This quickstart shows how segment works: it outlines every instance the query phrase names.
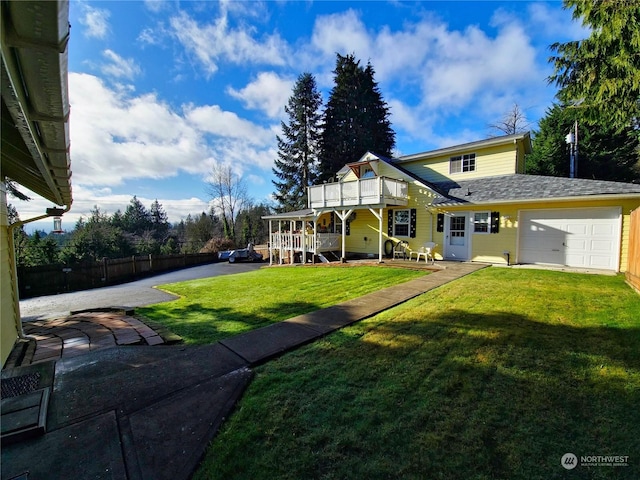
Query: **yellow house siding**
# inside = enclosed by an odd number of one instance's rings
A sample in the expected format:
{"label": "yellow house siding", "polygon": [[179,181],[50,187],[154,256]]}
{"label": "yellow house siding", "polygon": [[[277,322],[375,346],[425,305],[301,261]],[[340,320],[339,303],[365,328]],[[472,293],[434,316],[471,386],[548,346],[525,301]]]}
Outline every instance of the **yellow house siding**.
{"label": "yellow house siding", "polygon": [[511,263],[517,262],[518,237],[518,215],[520,211],[528,210],[549,209],[591,208],[604,207],[621,207],[622,211],[621,238],[619,256],[619,270],[624,273],[627,269],[628,261],[630,222],[630,214],[632,210],[640,206],[640,199],[608,199],[602,200],[595,199],[591,200],[561,201],[545,201],[530,203],[520,203],[493,205],[483,207],[479,206],[468,207],[470,206],[449,208],[450,211],[498,211],[500,215],[500,230],[498,234],[477,234],[471,233],[471,261],[498,263],[506,263],[506,257],[501,253],[508,250],[511,255]]}
{"label": "yellow house siding", "polygon": [[[517,226],[517,207],[513,205],[500,205],[499,207],[495,206],[478,206],[450,209],[450,211],[470,212],[469,234],[471,241],[470,260],[473,261],[507,265],[507,257],[503,252],[509,252],[510,256],[510,262],[515,263],[518,233]],[[473,214],[476,212],[491,212],[496,210],[500,215],[500,227],[498,233],[473,233]],[[443,253],[444,233],[439,233],[440,246],[437,249],[438,252]]]}
{"label": "yellow house siding", "polygon": [[453,156],[474,153],[476,154],[476,166],[475,171],[450,174],[450,160],[452,155],[446,155],[425,160],[417,160],[400,164],[404,168],[414,174],[430,182],[441,182],[449,180],[465,180],[482,177],[512,174],[517,173],[519,168],[516,150],[513,145],[509,144],[457,153]]}
{"label": "yellow house siding", "polygon": [[[429,189],[422,186],[417,182],[409,183],[409,204],[405,207],[391,207],[383,209],[383,217],[382,240],[384,254],[384,244],[387,240],[391,240],[395,243],[402,241],[408,242],[411,248],[416,250],[426,242],[431,241],[435,233],[435,212],[432,216],[426,207],[430,204],[435,195]],[[357,209],[356,221],[351,221],[350,234],[346,239],[346,248],[348,252],[360,254],[378,253],[379,237],[379,220],[367,209]],[[396,237],[388,235],[388,213],[390,209],[416,209],[416,238],[407,236]],[[366,242],[363,237],[367,237]]]}
{"label": "yellow house siding", "polygon": [[[357,210],[357,215],[355,220],[350,223],[350,234],[346,238],[346,245],[347,251],[351,253],[368,254],[373,254],[377,255],[379,242],[379,223],[377,218],[368,210]],[[383,230],[383,244],[388,239],[385,228]]]}
{"label": "yellow house siding", "polygon": [[6,361],[18,336],[14,307],[16,289],[13,283],[11,255],[9,241],[9,236],[6,197],[4,182],[0,182],[2,186],[0,208],[0,260],[2,268],[0,270],[0,292],[1,296],[0,307],[0,354],[2,366]]}

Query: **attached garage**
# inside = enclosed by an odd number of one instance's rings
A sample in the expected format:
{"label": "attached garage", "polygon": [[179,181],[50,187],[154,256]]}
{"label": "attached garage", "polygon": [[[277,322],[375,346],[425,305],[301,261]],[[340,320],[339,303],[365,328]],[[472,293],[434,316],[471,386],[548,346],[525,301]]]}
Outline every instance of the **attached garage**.
{"label": "attached garage", "polygon": [[603,207],[597,208],[521,210],[519,214],[519,263],[544,264],[595,269],[618,270],[621,235],[621,207]]}

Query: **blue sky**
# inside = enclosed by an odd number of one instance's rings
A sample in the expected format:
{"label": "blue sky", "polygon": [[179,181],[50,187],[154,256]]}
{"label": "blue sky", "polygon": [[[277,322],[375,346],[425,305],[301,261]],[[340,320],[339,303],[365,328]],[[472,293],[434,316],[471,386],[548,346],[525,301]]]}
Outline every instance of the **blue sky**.
{"label": "blue sky", "polygon": [[[74,203],[62,224],[68,230],[95,205],[108,214],[125,209],[134,194],[148,207],[155,198],[161,202],[173,222],[208,209],[207,177],[214,163],[228,164],[245,179],[256,202],[267,201],[273,191],[272,168],[281,120],[287,120],[283,110],[298,74],[312,72],[326,102],[333,81],[336,53],[353,54],[364,62],[371,61],[384,99],[390,106],[392,126],[396,133],[396,155],[409,154],[485,138],[495,132],[489,128],[517,103],[533,129],[554,99],[556,87],[548,85],[550,44],[584,38],[588,34],[557,1],[387,1],[221,1],[70,1],[69,88],[71,107],[70,129]],[[22,218],[38,215],[48,205],[39,199],[17,205]],[[31,225],[49,231],[49,221]]]}

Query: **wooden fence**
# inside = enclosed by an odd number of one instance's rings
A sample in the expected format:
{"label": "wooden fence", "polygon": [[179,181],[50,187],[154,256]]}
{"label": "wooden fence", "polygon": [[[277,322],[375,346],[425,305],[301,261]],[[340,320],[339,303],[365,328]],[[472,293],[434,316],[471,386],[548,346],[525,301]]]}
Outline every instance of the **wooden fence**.
{"label": "wooden fence", "polygon": [[632,212],[631,211],[630,220],[629,250],[628,257],[628,264],[626,274],[626,281],[640,293],[640,208],[638,208]]}
{"label": "wooden fence", "polygon": [[135,256],[116,259],[109,259],[105,258],[100,262],[96,262],[66,265],[50,265],[31,267],[18,267],[18,282],[20,298],[25,298],[94,288],[122,283],[153,274],[202,264],[218,262],[218,253],[208,253],[206,254],[186,254]]}

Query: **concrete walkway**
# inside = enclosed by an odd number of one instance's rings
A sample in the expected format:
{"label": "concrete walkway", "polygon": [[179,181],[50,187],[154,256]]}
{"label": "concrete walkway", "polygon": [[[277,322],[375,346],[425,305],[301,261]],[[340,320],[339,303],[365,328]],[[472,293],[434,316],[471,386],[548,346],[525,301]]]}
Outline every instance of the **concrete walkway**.
{"label": "concrete walkway", "polygon": [[[49,479],[55,478],[138,479],[189,479],[196,469],[211,440],[244,392],[252,377],[251,367],[350,324],[371,316],[484,267],[478,264],[439,262],[444,268],[429,275],[318,311],[303,315],[209,345],[196,347],[139,345],[95,350],[83,355],[63,356],[56,361],[45,361],[24,367],[3,370],[2,430],[3,440],[1,459],[2,478]],[[21,385],[30,384],[26,394],[5,397],[5,383],[19,389]]]}

